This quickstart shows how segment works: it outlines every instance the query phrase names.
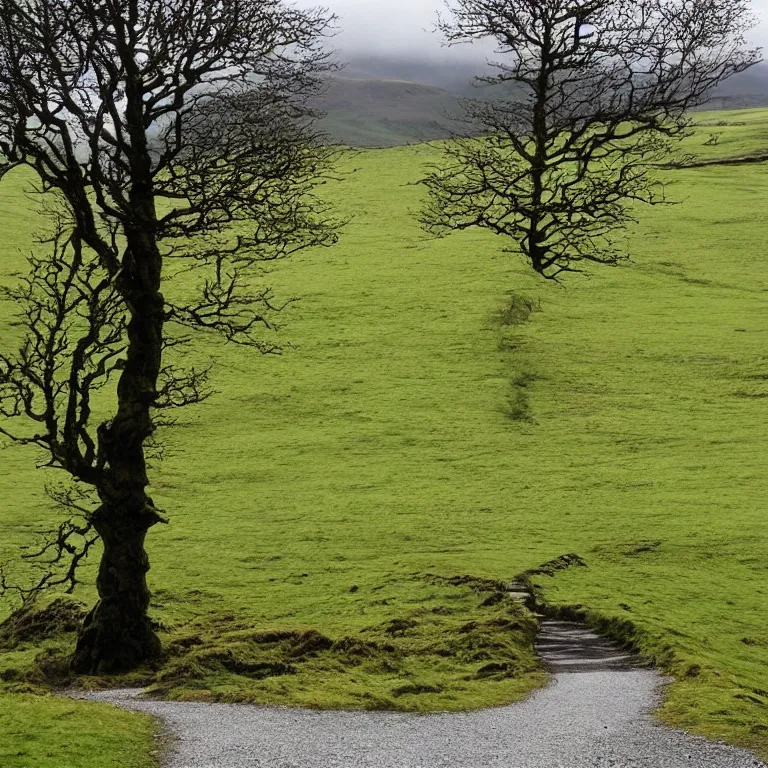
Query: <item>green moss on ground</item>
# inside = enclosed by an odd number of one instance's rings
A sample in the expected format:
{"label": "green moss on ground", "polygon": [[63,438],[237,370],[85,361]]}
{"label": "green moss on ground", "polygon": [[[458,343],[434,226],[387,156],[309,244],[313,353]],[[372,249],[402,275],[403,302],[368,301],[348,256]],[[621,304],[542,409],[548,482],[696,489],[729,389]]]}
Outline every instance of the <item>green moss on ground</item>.
{"label": "green moss on ground", "polygon": [[[75,612],[76,604],[64,612],[61,599],[51,606],[11,619],[9,629],[34,627],[34,632],[10,632],[11,639],[3,644],[3,628],[0,624],[0,678],[12,692],[58,688],[148,687],[148,695],[172,700],[265,703],[284,703],[313,708],[394,709],[405,711],[457,710],[503,703],[518,698],[546,680],[533,649],[539,623],[528,610],[508,596],[502,583],[467,577],[443,577],[432,574],[413,578],[427,588],[421,596],[400,605],[400,613],[363,619],[349,634],[331,637],[315,629],[287,624],[257,628],[231,613],[206,615],[165,636],[164,656],[149,666],[118,678],[74,678],[66,664],[75,640],[75,632],[52,632],[61,615]],[[385,607],[390,606],[389,590],[377,590],[376,602]]]}

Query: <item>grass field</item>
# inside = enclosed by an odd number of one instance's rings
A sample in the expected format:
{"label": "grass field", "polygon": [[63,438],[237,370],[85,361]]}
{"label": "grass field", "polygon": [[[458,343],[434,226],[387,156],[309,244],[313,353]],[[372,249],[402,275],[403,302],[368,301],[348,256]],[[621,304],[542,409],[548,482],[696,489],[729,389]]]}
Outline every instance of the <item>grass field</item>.
{"label": "grass field", "polygon": [[[543,681],[525,645],[532,625],[519,609],[495,598],[495,584],[566,553],[578,553],[588,565],[537,579],[551,605],[582,606],[591,616],[631,630],[638,645],[677,678],[659,715],[664,721],[768,753],[768,479],[768,173],[764,164],[676,171],[670,193],[685,205],[643,210],[627,245],[633,261],[558,285],[543,283],[487,233],[475,232],[427,241],[414,220],[424,191],[414,183],[437,153],[427,145],[361,153],[349,160],[345,183],[328,188],[342,211],[354,216],[339,247],[296,257],[269,276],[279,295],[302,297],[285,316],[282,336],[294,345],[280,358],[263,359],[212,340],[199,342],[194,356],[217,361],[216,396],[167,435],[167,458],[154,474],[153,498],[171,514],[172,525],[151,533],[153,609],[172,651],[162,669],[136,676],[169,696],[332,706],[423,710],[486,706],[512,700]],[[112,710],[11,693],[0,698],[0,764],[9,768],[62,766],[109,731],[111,765],[146,766],[153,733],[146,722]],[[42,474],[25,450],[4,451],[0,487],[0,559],[7,559],[47,517]],[[697,115],[697,121],[746,124],[703,128],[688,144],[714,158],[768,148],[768,110]],[[0,214],[5,225],[0,270],[11,273],[36,221],[21,192],[26,180],[18,173],[0,183]],[[38,690],[24,673],[45,647],[56,653],[71,639],[16,647],[0,657],[9,692]],[[522,296],[536,308],[525,323],[518,323]],[[724,132],[717,147],[702,146],[713,130]],[[94,593],[85,587],[76,597],[89,603]]]}

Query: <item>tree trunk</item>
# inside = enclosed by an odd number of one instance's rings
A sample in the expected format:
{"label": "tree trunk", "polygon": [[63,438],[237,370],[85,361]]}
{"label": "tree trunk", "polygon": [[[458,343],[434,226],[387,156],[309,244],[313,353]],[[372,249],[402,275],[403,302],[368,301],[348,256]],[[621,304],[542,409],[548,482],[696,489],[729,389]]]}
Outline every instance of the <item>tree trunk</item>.
{"label": "tree trunk", "polygon": [[[130,216],[123,224],[126,246],[117,285],[129,313],[125,364],[117,386],[118,407],[114,418],[99,427],[98,459],[104,470],[97,487],[102,504],[92,521],[102,540],[104,551],[97,582],[100,599],[83,625],[71,666],[76,672],[102,674],[129,670],[160,654],[160,644],[147,614],[151,596],[145,579],[150,565],[144,546],[147,531],[161,519],[146,491],[149,484],[144,445],[155,429],[151,412],[156,399],[163,354],[164,300],[161,291],[162,256],[157,242],[157,222],[151,157],[148,148],[144,118],[145,89],[140,68],[127,51],[125,61],[127,69],[125,117],[132,150],[127,154],[130,166]],[[139,6],[130,4],[134,16]]]}
{"label": "tree trunk", "polygon": [[84,622],[71,664],[74,671],[81,674],[107,674],[127,671],[157,656],[160,651],[160,642],[153,630],[147,612],[151,598],[146,579],[150,564],[143,544],[148,530],[162,520],[147,493],[148,480],[144,444],[154,431],[151,408],[157,394],[157,382],[161,364],[163,343],[163,298],[159,291],[161,258],[152,238],[129,237],[129,248],[125,259],[127,267],[122,279],[122,288],[131,312],[125,365],[117,386],[118,408],[115,417],[99,427],[99,460],[105,468],[97,487],[102,504],[93,517],[93,524],[103,543],[104,549],[97,582],[99,601]]}
{"label": "tree trunk", "polygon": [[84,621],[71,664],[73,671],[79,674],[109,674],[127,671],[159,655],[162,646],[147,615],[150,599],[146,578],[149,567],[149,560],[144,547],[147,531],[159,519],[148,504],[141,512],[102,508],[96,514],[95,524],[104,546],[97,582],[100,599]]}
{"label": "tree trunk", "polygon": [[129,670],[160,654],[160,642],[153,630],[147,613],[151,599],[146,579],[150,564],[143,544],[148,530],[162,520],[146,491],[149,484],[144,445],[154,431],[151,409],[156,397],[163,345],[163,298],[159,291],[161,258],[152,237],[128,229],[128,245],[121,287],[131,314],[128,326],[128,344],[124,368],[117,386],[118,408],[114,418],[99,427],[99,461],[105,469],[97,485],[102,504],[93,517],[93,524],[103,543],[104,549],[97,582],[99,601],[84,622],[72,662],[72,669],[79,674],[110,674]]}
{"label": "tree trunk", "polygon": [[[156,290],[134,290],[130,295],[132,305],[141,308],[132,315],[128,329],[130,343],[126,355],[126,363],[118,385],[118,409],[114,418],[99,428],[99,457],[106,468],[97,487],[102,503],[92,520],[104,548],[97,581],[99,601],[84,622],[72,662],[72,669],[79,674],[106,674],[127,671],[158,655],[160,644],[147,614],[150,598],[146,577],[149,561],[144,545],[147,533],[151,527],[162,520],[147,493],[148,482],[144,443],[154,430],[150,409],[155,397],[162,352],[162,297]],[[143,259],[140,263],[152,263],[151,259]]]}

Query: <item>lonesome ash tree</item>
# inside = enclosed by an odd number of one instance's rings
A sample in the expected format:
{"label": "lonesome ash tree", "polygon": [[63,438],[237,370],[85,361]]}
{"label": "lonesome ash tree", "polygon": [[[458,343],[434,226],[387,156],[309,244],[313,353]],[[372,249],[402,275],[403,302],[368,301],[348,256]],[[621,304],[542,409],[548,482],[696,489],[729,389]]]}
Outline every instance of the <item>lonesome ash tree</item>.
{"label": "lonesome ash tree", "polygon": [[491,74],[476,80],[501,96],[466,101],[467,120],[483,138],[461,138],[447,145],[442,162],[431,170],[426,181],[431,197],[422,219],[426,229],[438,235],[479,225],[514,241],[537,272],[548,278],[579,269],[583,261],[614,264],[623,257],[612,236],[631,221],[634,203],[663,203],[663,187],[653,166],[666,162],[691,127],[690,109],[705,103],[715,86],[759,61],[759,51],[747,48],[744,36],[753,23],[748,0],[446,0],[447,13],[437,24],[449,45],[488,39],[496,42],[498,59]]}
{"label": "lonesome ash tree", "polygon": [[164,519],[148,494],[147,452],[164,411],[206,399],[206,370],[182,368],[178,349],[197,331],[213,332],[265,354],[276,349],[264,336],[280,307],[261,283],[265,264],[313,245],[331,245],[337,237],[332,215],[314,194],[334,159],[313,126],[316,115],[308,106],[330,64],[320,45],[333,20],[323,9],[303,10],[273,0],[0,0],[0,174],[22,164],[35,170],[53,225],[45,248],[36,250],[19,285],[3,294],[18,305],[23,338],[17,352],[0,353],[0,433],[7,439],[44,450],[46,466],[62,470],[71,478],[52,493],[67,512],[36,554],[43,573],[37,582],[18,590],[28,598],[51,586],[75,587],[78,566],[97,541],[104,546],[97,581],[99,600],[84,622],[71,665],[77,673],[104,673],[128,669],[158,654],[161,645],[148,618],[146,532]]}

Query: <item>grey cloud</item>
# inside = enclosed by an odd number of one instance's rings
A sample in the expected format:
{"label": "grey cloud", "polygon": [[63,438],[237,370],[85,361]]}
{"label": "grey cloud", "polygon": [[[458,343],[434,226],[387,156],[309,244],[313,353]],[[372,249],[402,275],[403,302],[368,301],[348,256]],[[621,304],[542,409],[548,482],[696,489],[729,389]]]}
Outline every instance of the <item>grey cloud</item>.
{"label": "grey cloud", "polygon": [[[438,11],[444,8],[443,0],[316,0],[299,0],[296,5],[310,7],[320,4],[339,16],[339,32],[333,44],[345,53],[356,54],[362,53],[374,55],[389,54],[435,58],[443,55],[440,34],[434,31]],[[472,56],[469,46],[460,46],[452,50],[451,55]]]}
{"label": "grey cloud", "polygon": [[753,0],[752,4],[755,12],[758,16],[760,20],[758,25],[753,33],[753,37],[756,42],[765,48],[768,48],[768,0]]}
{"label": "grey cloud", "polygon": [[[339,23],[341,30],[334,42],[337,47],[347,53],[415,55],[433,58],[441,55],[441,41],[438,33],[433,32],[437,11],[445,6],[441,0],[298,0],[297,5],[308,7],[324,5],[341,17]],[[752,0],[753,9],[761,18],[761,22],[752,35],[754,41],[768,48],[768,0]],[[475,56],[479,53],[465,47],[451,49],[451,56]]]}

